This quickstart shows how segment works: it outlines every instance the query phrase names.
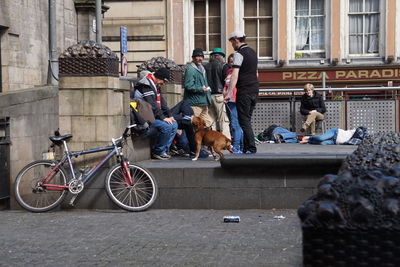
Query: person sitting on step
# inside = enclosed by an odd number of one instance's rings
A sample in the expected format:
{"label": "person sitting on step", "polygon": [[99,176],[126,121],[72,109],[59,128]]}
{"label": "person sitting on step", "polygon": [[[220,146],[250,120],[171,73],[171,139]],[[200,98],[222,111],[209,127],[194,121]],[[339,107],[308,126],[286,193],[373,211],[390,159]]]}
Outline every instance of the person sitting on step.
{"label": "person sitting on step", "polygon": [[308,129],[310,129],[311,135],[315,135],[316,121],[323,120],[326,109],[324,101],[321,95],[314,91],[314,86],[308,82],[304,87],[305,92],[301,98],[300,113],[306,117],[306,120],[302,127],[300,131],[304,132]]}

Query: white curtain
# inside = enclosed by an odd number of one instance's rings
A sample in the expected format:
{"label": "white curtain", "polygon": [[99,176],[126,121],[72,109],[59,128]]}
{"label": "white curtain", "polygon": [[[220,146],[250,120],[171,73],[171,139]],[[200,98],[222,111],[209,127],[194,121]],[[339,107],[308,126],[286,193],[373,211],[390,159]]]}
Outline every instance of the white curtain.
{"label": "white curtain", "polygon": [[[371,14],[373,15],[366,16],[366,32],[368,35],[365,41],[366,45],[367,53],[378,53],[379,49],[379,14]],[[376,12],[379,11],[379,0],[375,0],[371,1],[366,1],[366,11]]]}
{"label": "white curtain", "polygon": [[[309,21],[307,17],[296,17],[296,50],[304,50],[307,44],[308,44],[309,30]],[[296,16],[304,16],[308,15],[308,0],[297,0],[296,3]]]}
{"label": "white curtain", "polygon": [[[325,17],[323,16],[319,16],[321,17],[315,17],[311,19],[311,46],[312,44],[311,50],[323,50],[325,47]],[[312,0],[311,5],[311,14],[314,15],[324,15],[324,4],[324,0]]]}
{"label": "white curtain", "polygon": [[[359,14],[355,15],[349,15],[349,49],[350,54],[359,54],[374,53],[378,53],[379,47],[379,14]],[[379,0],[365,0],[365,7],[362,0],[350,0],[349,11],[352,12],[379,12]],[[365,23],[365,28],[363,33],[363,23]]]}
{"label": "white curtain", "polygon": [[[296,2],[296,50],[323,50],[325,47],[325,37],[324,39],[325,29],[324,4],[324,0],[298,0]],[[320,15],[315,17],[310,17],[310,15]],[[311,11],[310,8],[310,1],[311,1]]]}

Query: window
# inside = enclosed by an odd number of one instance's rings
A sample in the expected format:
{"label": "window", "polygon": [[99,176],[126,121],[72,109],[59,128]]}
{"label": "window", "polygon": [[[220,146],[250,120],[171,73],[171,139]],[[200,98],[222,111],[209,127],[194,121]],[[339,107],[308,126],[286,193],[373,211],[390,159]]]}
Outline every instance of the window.
{"label": "window", "polygon": [[296,45],[295,58],[325,58],[325,15],[324,0],[296,0],[295,19],[295,33]]}
{"label": "window", "polygon": [[194,44],[195,48],[201,48],[206,51],[210,51],[214,48],[221,47],[221,5],[220,0],[194,0]]}
{"label": "window", "polygon": [[349,0],[349,55],[377,55],[379,50],[379,22],[380,18],[379,5],[380,5],[379,0]]}
{"label": "window", "polygon": [[257,52],[258,57],[263,58],[272,58],[273,45],[272,44],[273,20],[272,11],[272,0],[244,0],[244,31],[246,35],[246,43],[251,47]]}

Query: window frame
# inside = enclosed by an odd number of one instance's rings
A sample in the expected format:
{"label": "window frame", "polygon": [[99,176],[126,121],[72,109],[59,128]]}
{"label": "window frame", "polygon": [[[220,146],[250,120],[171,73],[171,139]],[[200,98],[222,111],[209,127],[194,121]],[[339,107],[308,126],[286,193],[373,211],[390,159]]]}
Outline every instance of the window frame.
{"label": "window frame", "polygon": [[[240,26],[244,33],[247,33],[244,31],[245,27],[245,19],[256,20],[257,20],[257,35],[256,39],[257,47],[253,49],[257,52],[257,56],[259,60],[271,60],[275,57],[274,54],[275,53],[274,49],[276,46],[275,39],[276,41],[275,28],[275,19],[277,18],[274,18],[273,14],[276,14],[276,4],[277,6],[276,0],[271,0],[272,2],[272,9],[271,16],[259,16],[259,2],[264,0],[257,0],[257,16],[255,17],[245,17],[244,14],[244,10],[245,0],[241,0],[240,11],[241,22]],[[271,41],[272,49],[271,47],[272,52],[271,56],[265,56],[261,57],[259,54],[260,39],[259,35],[260,21],[262,19],[270,19],[272,22],[272,34],[270,38],[272,39]]]}
{"label": "window frame", "polygon": [[[190,24],[189,33],[189,47],[188,51],[191,57],[191,51],[196,48],[195,45],[195,37],[194,18],[195,20],[194,4],[195,0],[189,0],[189,20]],[[226,32],[225,27],[226,29],[226,0],[220,0],[220,14],[221,34],[220,38],[221,48],[226,52],[226,45],[225,40]],[[209,0],[203,0],[206,1],[206,48],[203,48],[205,57],[208,57],[214,47],[209,47],[209,14],[208,12]]]}
{"label": "window frame", "polygon": [[386,35],[386,1],[379,0],[379,13],[380,14],[379,21],[379,32],[378,36],[379,40],[378,42],[379,44],[378,53],[360,54],[350,54],[350,45],[349,41],[350,37],[349,22],[349,13],[350,7],[349,0],[341,0],[341,5],[345,12],[342,12],[343,16],[342,22],[343,20],[344,36],[342,45],[345,49],[344,50],[345,52],[343,56],[345,58],[351,59],[364,58],[379,58],[384,54],[386,43],[385,37]]}
{"label": "window frame", "polygon": [[[315,60],[326,59],[327,57],[327,17],[328,19],[327,12],[327,5],[331,3],[325,0],[321,0],[324,2],[324,7],[323,14],[321,15],[312,15],[311,12],[311,1],[313,0],[308,0],[308,15],[306,16],[297,16],[296,13],[296,0],[295,0],[293,4],[293,39],[296,40],[296,18],[299,17],[304,17],[308,18],[310,30],[309,32],[311,33],[311,19],[317,17],[323,17],[324,19],[324,35],[325,49],[310,50],[297,50],[296,47],[296,42],[293,42],[293,51],[292,56],[294,59],[307,60]],[[296,53],[310,53],[308,54],[317,53],[323,53],[326,55],[323,57],[296,58]],[[311,43],[309,43],[309,47],[311,48]]]}
{"label": "window frame", "polygon": [[[377,12],[364,12],[366,11],[360,12],[350,12],[349,7],[350,9],[350,4],[347,10],[347,14],[348,24],[347,23],[348,33],[347,35],[348,39],[348,44],[350,41],[350,29],[349,31],[350,23],[350,16],[354,16],[359,15],[357,16],[362,16],[362,22],[363,20],[362,27],[362,51],[366,51],[365,44],[365,39],[367,34],[369,34],[370,33],[366,33],[365,26],[366,22],[365,21],[365,17],[368,15],[375,14],[379,14],[379,21],[380,23],[382,13],[381,10],[381,2],[380,0],[379,7],[379,11]],[[378,49],[378,53],[368,53],[354,54],[350,54],[350,43],[349,45],[349,56],[354,57],[366,57],[364,56],[372,57],[370,56],[375,57],[379,56],[379,53],[380,47]],[[379,46],[380,46],[381,30],[381,26],[379,23],[378,34],[378,42]],[[365,10],[365,1],[369,1],[367,0],[363,0],[363,7]]]}

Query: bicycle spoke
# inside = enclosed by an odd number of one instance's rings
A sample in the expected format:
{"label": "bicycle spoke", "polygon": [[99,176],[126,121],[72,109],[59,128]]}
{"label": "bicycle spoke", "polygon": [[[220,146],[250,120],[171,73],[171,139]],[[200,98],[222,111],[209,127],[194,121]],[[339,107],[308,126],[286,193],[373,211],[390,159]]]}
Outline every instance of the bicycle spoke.
{"label": "bicycle spoke", "polygon": [[133,211],[139,211],[147,208],[154,203],[157,193],[156,184],[153,178],[148,172],[141,168],[131,164],[129,167],[129,172],[132,178],[133,184],[128,186],[123,174],[121,164],[113,168],[107,176],[106,183],[106,191],[113,201],[122,208]]}
{"label": "bicycle spoke", "polygon": [[53,172],[48,178],[46,182],[51,189],[51,185],[58,186],[66,186],[66,177],[65,172],[60,168],[56,170],[52,170],[54,162],[44,160],[31,163],[23,168],[17,176],[15,183],[15,194],[17,202],[24,208],[31,211],[38,212],[48,211],[61,203],[66,194],[66,190],[55,191],[49,190],[45,187],[42,187],[39,182],[51,172]]}

